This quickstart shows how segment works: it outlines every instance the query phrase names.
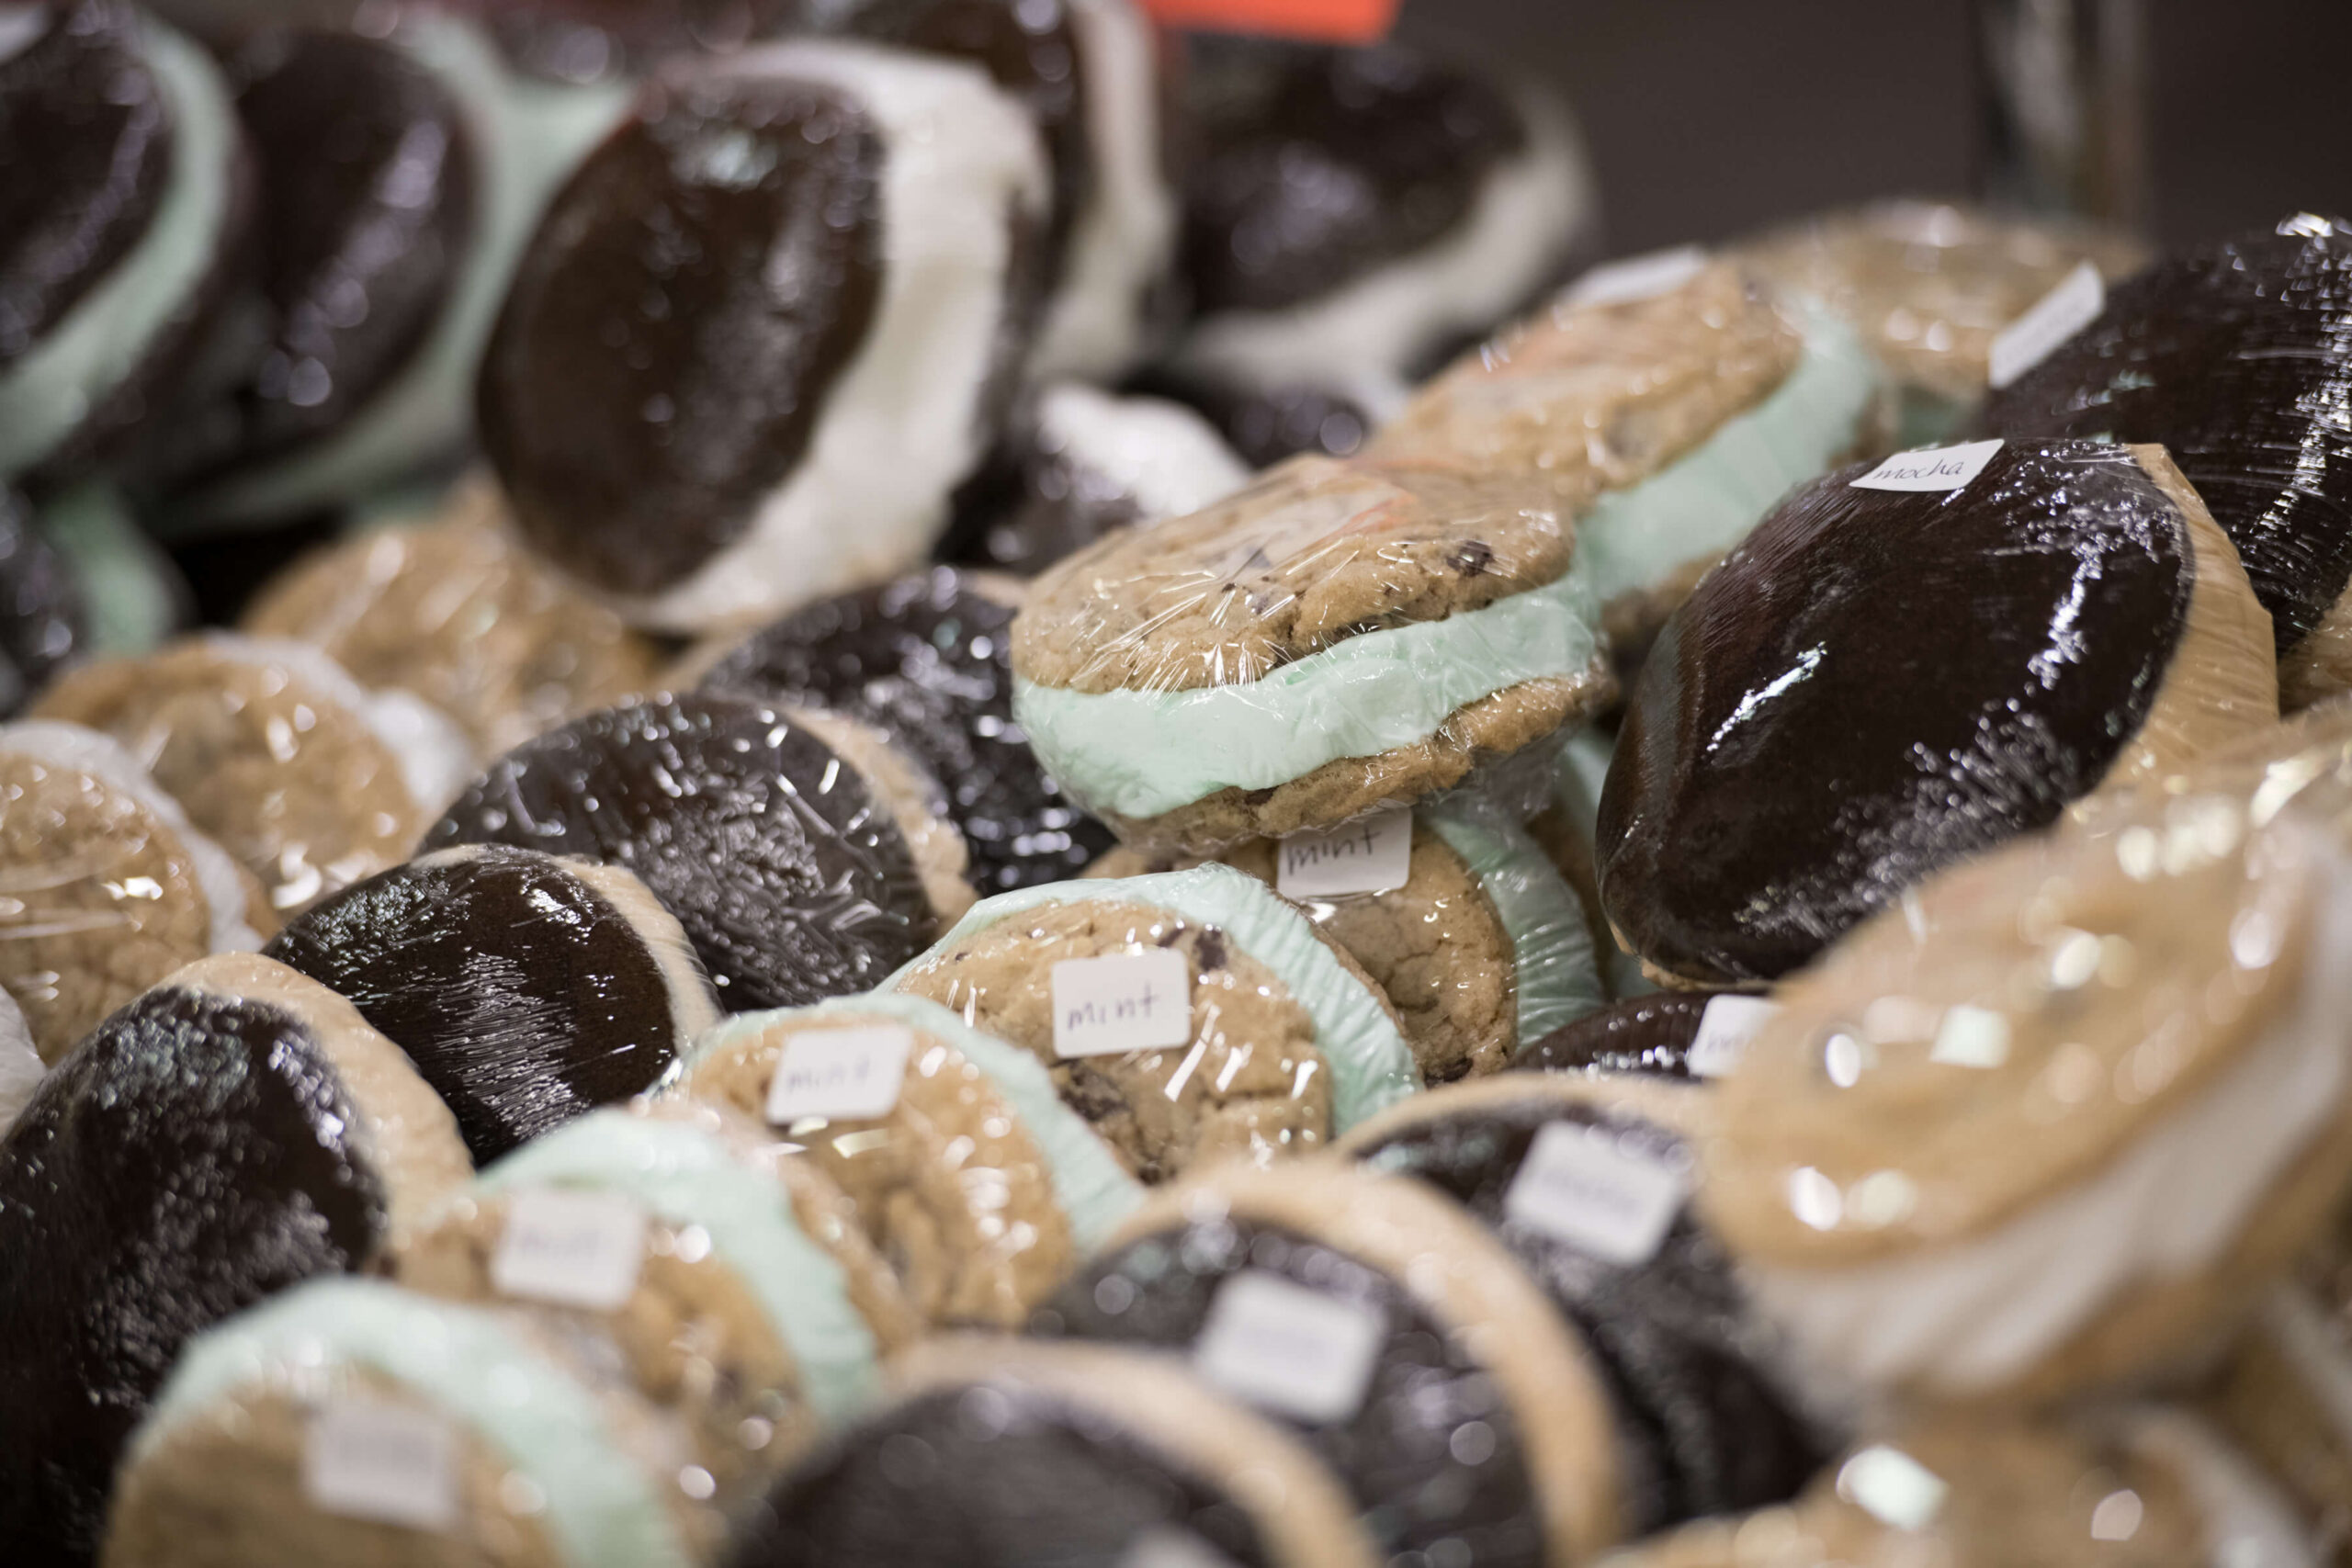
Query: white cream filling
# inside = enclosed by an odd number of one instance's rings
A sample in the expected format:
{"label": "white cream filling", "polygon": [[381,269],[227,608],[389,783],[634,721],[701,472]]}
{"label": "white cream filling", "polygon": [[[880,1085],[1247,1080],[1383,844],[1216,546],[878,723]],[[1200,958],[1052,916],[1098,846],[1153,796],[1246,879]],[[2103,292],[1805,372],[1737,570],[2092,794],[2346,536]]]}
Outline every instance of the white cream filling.
{"label": "white cream filling", "polygon": [[396,757],[403,784],[421,810],[430,817],[444,809],[472,777],[475,770],[471,744],[455,723],[418,695],[400,689],[368,690],[321,648],[293,639],[253,637],[213,630],[200,637],[207,649],[224,660],[251,666],[285,668],[359,720]]}
{"label": "white cream filling", "polygon": [[800,463],[760,504],[743,536],[676,586],[623,606],[638,623],[689,634],[774,617],[804,604],[887,579],[920,561],[946,521],[949,494],[980,460],[985,442],[978,399],[994,367],[1005,310],[1015,212],[1035,220],[1048,202],[1047,162],[1029,116],[973,65],[831,39],[763,46],[731,58],[731,73],[818,83],[855,98],[879,128],[887,152],[881,184],[883,273],[879,300],[863,344],[829,390]]}
{"label": "white cream filling", "polygon": [[46,1071],[46,1066],[34,1044],[29,1030],[15,999],[4,989],[0,989],[0,1137],[4,1135],[29,1102]]}
{"label": "white cream filling", "polygon": [[1565,110],[1532,94],[1519,99],[1529,139],[1524,151],[1486,175],[1471,209],[1455,230],[1413,255],[1390,263],[1315,300],[1283,310],[1233,310],[1212,313],[1198,324],[1177,353],[1180,368],[1212,380],[1262,391],[1304,382],[1376,386],[1414,365],[1448,336],[1485,331],[1528,299],[1595,215],[1594,186],[1580,138]]}
{"label": "white cream filling", "polygon": [[1810,1359],[1872,1384],[1921,1386],[1953,1397],[1986,1393],[2024,1375],[2137,1286],[2177,1280],[2215,1264],[2240,1235],[2256,1206],[2338,1113],[2352,1079],[2352,1048],[2341,1021],[2352,1013],[2352,966],[2342,962],[2349,906],[2335,905],[2315,928],[2301,992],[2291,1010],[2208,1089],[2143,1133],[2105,1170],[1984,1235],[1925,1254],[1845,1269],[1752,1268],[1755,1296]]}
{"label": "white cream filling", "polygon": [[1082,383],[1064,382],[1046,389],[1037,404],[1042,445],[1083,475],[1097,476],[1102,494],[1130,496],[1146,522],[1198,512],[1242,488],[1250,479],[1250,470],[1202,416],[1183,405],[1154,398],[1117,397]]}
{"label": "white cream filling", "polygon": [[2312,1539],[2272,1482],[2204,1423],[2182,1411],[2151,1406],[2130,1410],[2123,1415],[2126,1440],[2138,1456],[2177,1475],[2204,1527],[2206,1562],[2212,1568],[2319,1568],[2320,1559]]}
{"label": "white cream filling", "polygon": [[0,727],[0,752],[29,756],[51,766],[86,773],[128,795],[164,823],[181,841],[209,911],[209,944],[212,953],[258,952],[263,942],[247,922],[247,886],[234,860],[214,841],[193,827],[179,804],[157,784],[130,751],[108,736],[75,724],[31,719]]}
{"label": "white cream filling", "polygon": [[142,54],[168,109],[171,126],[170,164],[165,190],[144,232],[127,254],[25,354],[0,373],[0,476],[24,471],[49,457],[138,367],[159,334],[188,305],[220,253],[238,145],[232,103],[220,73],[202,50],[151,16],[141,16]]}
{"label": "white cream filling", "polygon": [[1171,262],[1178,210],[1162,166],[1155,46],[1149,25],[1129,0],[1073,0],[1070,14],[1086,95],[1086,129],[1093,175],[1093,187],[1071,231],[1062,280],[1050,303],[1029,366],[1035,378],[1066,375],[1108,379],[1131,368],[1146,351],[1146,319],[1151,293]]}

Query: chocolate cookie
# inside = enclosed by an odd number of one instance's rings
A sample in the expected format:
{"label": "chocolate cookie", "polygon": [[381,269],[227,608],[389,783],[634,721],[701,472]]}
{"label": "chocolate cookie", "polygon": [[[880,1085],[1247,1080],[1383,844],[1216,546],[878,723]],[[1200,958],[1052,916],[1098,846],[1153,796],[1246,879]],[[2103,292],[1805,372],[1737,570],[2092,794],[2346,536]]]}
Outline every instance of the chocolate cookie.
{"label": "chocolate cookie", "polygon": [[470,1171],[451,1116],[395,1048],[326,989],[260,957],[227,954],[194,964],[117,1013],[46,1077],[0,1145],[0,1385],[10,1415],[0,1434],[0,1534],[39,1560],[85,1559],[96,1546],[118,1454],[190,1335],[303,1278],[363,1267]]}
{"label": "chocolate cookie", "polygon": [[732,1568],[1022,1568],[1043,1562],[1097,1568],[1145,1562],[1230,1563],[1235,1568],[1371,1568],[1379,1561],[1349,1500],[1297,1439],[1159,1359],[1087,1346],[951,1337],[926,1342],[899,1365],[897,1402],[845,1435],[774,1490],[728,1560]]}
{"label": "chocolate cookie", "polygon": [[861,1411],[879,1390],[881,1359],[913,1340],[918,1324],[887,1267],[867,1245],[846,1199],[809,1164],[781,1157],[753,1122],[675,1100],[655,1111],[603,1111],[539,1139],[489,1168],[403,1245],[392,1271],[401,1286],[448,1300],[534,1306],[571,1336],[609,1337],[635,1392],[684,1424],[721,1510],[737,1510],[761,1483],[787,1467],[822,1428]]}
{"label": "chocolate cookie", "polygon": [[1705,993],[1668,991],[1633,997],[1589,1014],[1523,1046],[1510,1064],[1514,1070],[1577,1073],[1598,1076],[1634,1074],[1690,1082],[1698,1077],[1690,1065],[1690,1052],[1713,996]]}
{"label": "chocolate cookie", "polygon": [[1047,770],[1127,841],[1152,853],[1215,853],[1241,840],[1331,825],[1456,784],[1478,763],[1515,753],[1604,705],[1613,693],[1590,582],[1574,562],[1577,528],[1550,500],[1494,488],[1472,468],[1430,462],[1383,467],[1299,457],[1207,511],[1115,535],[1066,559],[1036,582],[1013,626],[1014,713]]}
{"label": "chocolate cookie", "polygon": [[[800,1009],[738,1017],[705,1037],[667,1092],[718,1103],[766,1122],[782,1146],[800,1151],[850,1196],[855,1216],[928,1322],[1014,1328],[1142,1199],[1141,1190],[1091,1128],[1058,1099],[1049,1071],[1029,1053],[970,1027],[957,1014],[917,997],[884,992]],[[863,1087],[865,1095],[854,1104],[826,1089],[838,1080]]]}
{"label": "chocolate cookie", "polygon": [[495,844],[441,851],[377,875],[316,905],[275,937],[265,953],[338,992],[404,1052],[453,1111],[475,1159],[487,1161],[583,1113],[653,1088],[718,1015],[709,982],[678,923],[630,872]]}
{"label": "chocolate cookie", "polygon": [[916,859],[882,789],[800,723],[759,702],[718,695],[688,694],[593,713],[509,752],[464,790],[448,814],[424,836],[425,851],[465,843],[505,843],[617,865],[633,872],[680,922],[729,1011],[802,1004],[869,987],[921,950],[939,924]]}
{"label": "chocolate cookie", "polygon": [[1035,1332],[1185,1354],[1211,1382],[1288,1421],[1351,1493],[1383,1559],[1434,1551],[1473,1562],[1531,1564],[1587,1560],[1641,1522],[1621,1504],[1625,1465],[1642,1458],[1623,1438],[1602,1370],[1578,1332],[1503,1246],[1473,1218],[1417,1183],[1318,1160],[1269,1170],[1233,1169],[1159,1196],[1035,1319]]}
{"label": "chocolate cookie", "polygon": [[2274,1278],[2321,1233],[2352,1174],[2352,1055],[2334,1021],[2347,1004],[2342,852],[2298,817],[2249,831],[2243,818],[2207,816],[2190,829],[2066,827],[1998,850],[1923,883],[1774,994],[1781,1007],[1719,1084],[1700,1204],[1766,1307],[1816,1364],[1876,1388],[1990,1400],[2143,1382],[2214,1350]]}
{"label": "chocolate cookie", "polygon": [[322,652],[307,644],[208,633],[175,643],[149,657],[85,665],[56,682],[33,709],[34,716],[78,723],[111,735],[141,760],[198,827],[216,839],[266,887],[272,907],[286,915],[401,861],[431,814],[454,794],[472,759],[463,737],[447,718],[407,692],[366,690]]}
{"label": "chocolate cookie", "polygon": [[644,1568],[690,1568],[718,1551],[725,1523],[709,1505],[711,1476],[689,1461],[681,1425],[647,1405],[596,1360],[594,1347],[560,1341],[528,1315],[442,1302],[372,1280],[319,1280],[229,1322],[192,1343],[128,1455],[99,1562],[107,1568],[274,1568],[374,1560],[433,1568],[546,1568],[567,1563],[629,1563]]}
{"label": "chocolate cookie", "polygon": [[1071,875],[1111,842],[1108,834],[1080,812],[1040,768],[1013,716],[1010,629],[1015,605],[1006,585],[972,573],[938,569],[803,608],[732,646],[700,674],[703,688],[820,707],[876,728],[942,787],[940,811],[959,831],[969,856],[968,879],[984,893],[1007,891]]}
{"label": "chocolate cookie", "polygon": [[240,618],[247,634],[313,642],[362,682],[413,690],[458,721],[481,756],[495,756],[582,712],[652,687],[657,651],[614,614],[558,581],[507,536],[504,502],[486,478],[462,485],[429,521],[375,529],[311,553],[263,588]]}
{"label": "chocolate cookie", "polygon": [[889,988],[933,1000],[1047,1064],[1062,1099],[1101,1134],[1141,1180],[1161,1182],[1193,1165],[1229,1156],[1261,1163],[1285,1153],[1310,1149],[1419,1088],[1419,1073],[1395,1012],[1375,984],[1312,923],[1250,877],[1215,864],[1155,875],[1054,885],[985,899],[929,951],[890,978]]}
{"label": "chocolate cookie", "polygon": [[0,927],[1,981],[44,1060],[57,1061],[111,1012],[184,964],[214,953],[254,950],[276,922],[259,886],[217,843],[191,827],[182,810],[117,742],[79,726],[34,721],[0,727],[0,840],[13,894]]}
{"label": "chocolate cookie", "polygon": [[1988,433],[2017,437],[2079,436],[2163,444],[2237,548],[2259,600],[2273,619],[2283,700],[2291,708],[2352,685],[2352,611],[2343,604],[2352,557],[2352,437],[2335,388],[2352,354],[2337,326],[2352,301],[2352,227],[2305,213],[2267,232],[2168,256],[2113,290],[2101,315],[1989,400],[1981,421]]}
{"label": "chocolate cookie", "polygon": [[1727,1255],[1690,1204],[1700,1107],[1692,1091],[1516,1076],[1418,1096],[1353,1131],[1336,1146],[1372,1169],[1427,1182],[1487,1225],[1577,1325],[1606,1371],[1621,1422],[1645,1460],[1625,1469],[1622,1498],[1629,1535],[1702,1516],[1760,1506],[1792,1496],[1827,1454],[1823,1431],[1781,1371],[1781,1348],[1752,1312]]}
{"label": "chocolate cookie", "polygon": [[846,42],[775,44],[675,69],[653,85],[556,198],[522,265],[482,369],[481,439],[511,498],[521,536],[552,564],[642,624],[689,633],[743,624],[899,572],[921,560],[946,520],[948,496],[987,450],[1004,375],[1017,365],[1048,190],[1043,153],[1023,110],[971,66]]}
{"label": "chocolate cookie", "polygon": [[2275,709],[2261,612],[2226,541],[2159,448],[2015,441],[1899,456],[1875,470],[1857,465],[1798,492],[1707,578],[1663,632],[1629,703],[1600,811],[1598,853],[1602,900],[1619,937],[1663,983],[1716,985],[1777,978],[1938,867],[2053,821],[2068,802],[2105,784],[2153,775],[2266,720]]}

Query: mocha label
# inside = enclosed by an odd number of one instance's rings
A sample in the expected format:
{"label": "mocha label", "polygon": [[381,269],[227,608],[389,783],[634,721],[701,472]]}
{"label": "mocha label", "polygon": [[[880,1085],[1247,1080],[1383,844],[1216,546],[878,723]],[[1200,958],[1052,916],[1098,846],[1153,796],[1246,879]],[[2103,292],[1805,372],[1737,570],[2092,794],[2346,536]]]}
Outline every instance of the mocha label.
{"label": "mocha label", "polygon": [[1974,480],[2005,443],[2000,438],[1950,446],[1900,453],[1889,457],[1865,475],[1850,481],[1850,488],[1893,491],[1934,492],[1955,492]]}

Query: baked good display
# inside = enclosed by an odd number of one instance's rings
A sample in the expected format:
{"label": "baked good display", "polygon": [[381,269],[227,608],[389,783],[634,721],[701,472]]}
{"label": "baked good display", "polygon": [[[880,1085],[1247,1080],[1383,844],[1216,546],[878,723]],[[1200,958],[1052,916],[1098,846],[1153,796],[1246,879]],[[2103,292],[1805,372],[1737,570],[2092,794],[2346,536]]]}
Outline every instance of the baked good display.
{"label": "baked good display", "polygon": [[1126,842],[1151,852],[1214,853],[1240,840],[1330,825],[1458,784],[1478,765],[1521,751],[1601,708],[1615,693],[1589,576],[1575,567],[1577,527],[1552,500],[1485,484],[1474,468],[1435,462],[1362,466],[1305,457],[1277,468],[1241,493],[1204,512],[1114,536],[1064,560],[1034,584],[1012,629],[1015,716],[1047,770]]}
{"label": "baked good display", "polygon": [[1598,852],[1602,904],[1620,939],[1663,984],[1722,985],[1776,979],[1935,869],[2054,820],[2068,802],[2102,786],[2161,773],[2275,714],[2275,682],[2261,644],[2265,617],[2227,541],[2160,448],[2018,440],[1915,453],[1843,470],[1797,492],[1704,581],[1662,632],[1631,695],[1600,808]]}
{"label": "baked good display", "polygon": [[427,853],[331,896],[289,922],[265,948],[266,954],[337,992],[402,1051],[451,1110],[475,1159],[487,1162],[599,1106],[624,1100],[656,1086],[719,1015],[710,983],[678,922],[629,870],[492,843]]}
{"label": "baked good display", "polygon": [[738,1016],[705,1036],[664,1093],[721,1105],[765,1122],[774,1145],[798,1152],[845,1192],[854,1218],[897,1274],[927,1323],[1014,1328],[1142,1199],[1142,1189],[1084,1118],[1061,1100],[1048,1068],[1026,1050],[976,1029],[948,1009],[914,996],[879,992],[806,1008]]}
{"label": "baked good display", "polygon": [[845,42],[796,40],[678,67],[653,84],[556,197],[523,260],[481,371],[480,432],[525,540],[553,567],[644,625],[689,633],[749,623],[916,565],[947,522],[950,492],[978,466],[1026,350],[1050,182],[1036,131],[1019,106],[969,64]]}
{"label": "baked good display", "polygon": [[1510,1062],[1515,1070],[1603,1075],[1633,1074],[1688,1081],[1702,1076],[1693,1069],[1690,1056],[1708,1008],[1719,993],[1656,991],[1623,998],[1526,1043]]}
{"label": "baked good display", "polygon": [[96,1545],[119,1451],[191,1336],[266,1295],[310,1277],[368,1266],[471,1170],[452,1117],[400,1052],[329,991],[264,958],[233,953],[198,961],[125,1007],[49,1072],[0,1145],[0,1383],[10,1416],[0,1431],[0,1533],[35,1559],[85,1560]]}
{"label": "baked good display", "polygon": [[2352,230],[2337,220],[2300,213],[2269,231],[2167,255],[2107,294],[2103,310],[1989,400],[1980,422],[1988,433],[2017,437],[2084,437],[2163,444],[2239,552],[2257,596],[2273,619],[2282,699],[2290,709],[2352,686],[2352,656],[2343,651],[2347,612],[2340,607],[2352,564],[2345,521],[2352,498],[2352,441],[2333,392],[2347,352],[2335,328],[2352,295]]}

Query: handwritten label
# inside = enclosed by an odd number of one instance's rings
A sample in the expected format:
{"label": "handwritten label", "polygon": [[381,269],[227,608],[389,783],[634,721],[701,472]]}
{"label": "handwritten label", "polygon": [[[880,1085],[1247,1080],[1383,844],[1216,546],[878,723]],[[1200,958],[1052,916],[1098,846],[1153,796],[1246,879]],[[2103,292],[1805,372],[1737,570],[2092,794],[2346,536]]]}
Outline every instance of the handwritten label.
{"label": "handwritten label", "polygon": [[802,1118],[869,1119],[889,1114],[899,1101],[914,1041],[911,1030],[896,1026],[871,1026],[801,1032],[788,1037],[770,1082],[764,1109],[767,1121],[781,1127]]}
{"label": "handwritten label", "polygon": [[1899,453],[1885,459],[1871,471],[1851,481],[1850,488],[1894,491],[1954,492],[1972,483],[2004,444],[1999,438],[1943,447]]}
{"label": "handwritten label", "polygon": [[1725,994],[1713,998],[1707,1003],[1686,1057],[1690,1072],[1698,1077],[1712,1078],[1727,1076],[1736,1066],[1758,1030],[1780,1010],[1778,1005],[1764,998]]}
{"label": "handwritten label", "polygon": [[1138,1535],[1118,1559],[1118,1568],[1234,1568],[1232,1561],[1193,1532],[1170,1526],[1152,1526]]}
{"label": "handwritten label", "polygon": [[314,1413],[308,1423],[303,1449],[302,1479],[307,1500],[320,1510],[343,1517],[429,1531],[447,1531],[458,1522],[457,1440],[446,1419],[431,1412],[372,1402],[337,1399]]}
{"label": "handwritten label", "polygon": [[1308,1289],[1272,1273],[1254,1270],[1235,1275],[1219,1288],[1193,1353],[1195,1371],[1224,1391],[1261,1406],[1310,1423],[1327,1423],[1351,1416],[1362,1406],[1386,1325],[1382,1314],[1369,1307]]}
{"label": "handwritten label", "polygon": [[615,1193],[548,1188],[515,1190],[508,1200],[505,1224],[491,1264],[492,1283],[501,1295],[597,1311],[612,1311],[622,1305],[635,1290],[645,1252],[646,1215],[638,1204]]}
{"label": "handwritten label", "polygon": [[1539,1231],[1603,1262],[1629,1268],[1655,1257],[1688,1189],[1685,1169],[1604,1128],[1555,1121],[1538,1134],[1505,1196],[1505,1217]]}
{"label": "handwritten label", "polygon": [[1110,1055],[1185,1044],[1192,1034],[1191,974],[1183,953],[1162,948],[1143,953],[1062,961],[1054,965],[1051,976],[1056,1055],[1068,1057]]}
{"label": "handwritten label", "polygon": [[1408,879],[1412,821],[1410,808],[1399,807],[1335,828],[1297,832],[1283,838],[1277,847],[1277,890],[1285,897],[1298,898],[1379,893],[1402,887]]}
{"label": "handwritten label", "polygon": [[1630,302],[1660,297],[1684,286],[1708,265],[1708,254],[1698,245],[1683,245],[1603,264],[1587,271],[1561,296],[1560,306],[1567,310]]}
{"label": "handwritten label", "polygon": [[2095,265],[2086,261],[2075,267],[2056,287],[1992,339],[1988,355],[1988,383],[1996,390],[2010,386],[2099,316],[2106,304],[2103,281]]}

